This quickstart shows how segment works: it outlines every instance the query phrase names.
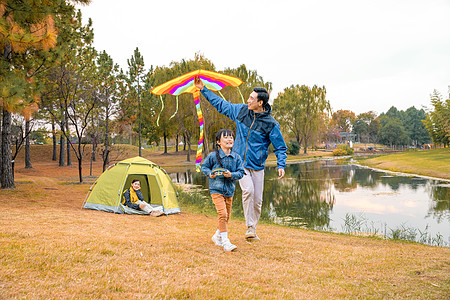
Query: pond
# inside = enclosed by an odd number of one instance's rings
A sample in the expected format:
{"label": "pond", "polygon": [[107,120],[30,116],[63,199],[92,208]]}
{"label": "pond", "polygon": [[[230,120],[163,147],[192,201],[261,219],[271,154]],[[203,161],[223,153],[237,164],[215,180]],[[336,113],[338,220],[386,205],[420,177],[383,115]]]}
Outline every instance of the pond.
{"label": "pond", "polygon": [[[412,176],[399,176],[351,164],[349,160],[321,160],[319,161],[290,164],[286,167],[286,177],[278,181],[275,167],[266,167],[265,171],[264,196],[261,220],[270,223],[320,230],[365,235],[376,235],[384,238],[409,240],[431,245],[450,247],[450,182]],[[205,195],[207,195],[208,180],[203,174],[189,171],[169,174],[174,182],[195,184],[203,187]],[[240,186],[237,182],[232,214],[243,218]]]}

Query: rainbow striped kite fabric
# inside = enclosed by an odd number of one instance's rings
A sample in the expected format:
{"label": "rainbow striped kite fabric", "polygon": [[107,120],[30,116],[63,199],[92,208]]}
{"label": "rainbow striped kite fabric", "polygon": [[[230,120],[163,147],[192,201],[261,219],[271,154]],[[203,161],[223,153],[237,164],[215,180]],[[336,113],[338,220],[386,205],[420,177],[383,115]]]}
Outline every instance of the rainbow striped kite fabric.
{"label": "rainbow striped kite fabric", "polygon": [[160,95],[168,93],[177,96],[183,93],[193,93],[198,90],[194,84],[194,78],[197,76],[202,80],[204,85],[209,89],[213,91],[218,91],[222,89],[226,86],[230,86],[237,87],[244,82],[238,78],[229,75],[221,74],[216,72],[204,70],[197,70],[185,74],[160,85],[152,89],[152,93],[156,95]]}
{"label": "rainbow striped kite fabric", "polygon": [[[244,82],[240,79],[232,76],[210,71],[200,69],[200,70],[193,71],[180,76],[164,83],[152,89],[152,93],[156,95],[160,95],[162,107],[163,110],[164,106],[164,102],[161,95],[166,94],[170,94],[177,97],[177,108],[175,113],[170,118],[174,117],[178,109],[178,95],[185,93],[189,93],[193,94],[195,104],[200,127],[200,134],[195,164],[197,172],[200,172],[200,166],[202,158],[203,140],[203,117],[200,105],[200,92],[194,83],[195,77],[199,77],[207,88],[213,91],[219,91],[227,86],[237,87]],[[158,115],[157,124],[159,127],[159,117]]]}

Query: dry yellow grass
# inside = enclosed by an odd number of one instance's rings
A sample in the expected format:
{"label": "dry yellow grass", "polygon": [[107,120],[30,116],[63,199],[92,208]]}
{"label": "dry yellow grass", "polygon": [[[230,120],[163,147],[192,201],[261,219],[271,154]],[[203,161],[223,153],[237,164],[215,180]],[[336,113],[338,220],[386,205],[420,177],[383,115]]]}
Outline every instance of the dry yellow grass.
{"label": "dry yellow grass", "polygon": [[[247,243],[243,237],[245,226],[241,220],[230,220],[230,238],[238,247],[238,252],[226,253],[211,242],[210,238],[217,223],[215,218],[184,212],[180,214],[157,218],[142,216],[119,215],[80,209],[90,185],[61,185],[61,180],[76,175],[76,168],[35,164],[32,172],[17,167],[17,190],[0,190],[0,199],[4,204],[4,211],[0,217],[0,298],[27,298],[31,299],[64,298],[88,299],[95,298],[122,299],[158,298],[173,299],[273,299],[386,298],[446,299],[450,293],[450,249],[318,232],[262,224],[257,227],[262,241],[254,243]],[[94,169],[96,174],[100,173],[100,164],[96,163]]]}

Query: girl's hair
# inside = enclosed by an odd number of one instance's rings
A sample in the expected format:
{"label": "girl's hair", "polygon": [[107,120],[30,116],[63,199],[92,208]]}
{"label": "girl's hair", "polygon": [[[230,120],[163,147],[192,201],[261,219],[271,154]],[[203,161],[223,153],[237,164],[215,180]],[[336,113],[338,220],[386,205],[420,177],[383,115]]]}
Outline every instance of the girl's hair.
{"label": "girl's hair", "polygon": [[232,130],[226,129],[220,129],[217,133],[215,137],[215,142],[216,156],[219,163],[222,168],[224,168],[220,159],[219,150],[220,146],[217,144],[220,140],[222,136],[232,136],[234,140],[234,134]]}

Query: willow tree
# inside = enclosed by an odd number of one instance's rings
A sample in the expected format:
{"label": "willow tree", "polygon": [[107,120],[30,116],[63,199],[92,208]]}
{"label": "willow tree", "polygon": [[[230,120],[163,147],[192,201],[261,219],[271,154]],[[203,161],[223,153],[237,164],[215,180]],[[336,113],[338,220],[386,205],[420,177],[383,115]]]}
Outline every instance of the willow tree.
{"label": "willow tree", "polygon": [[[150,94],[150,98],[155,105],[154,109],[156,112],[152,122],[159,124],[156,128],[158,135],[163,138],[166,153],[167,142],[166,141],[168,137],[179,135],[183,135],[188,145],[187,160],[190,160],[190,148],[192,136],[198,137],[199,133],[195,105],[191,94],[183,94],[178,97],[178,106],[176,98],[170,95],[164,95],[161,97]],[[151,88],[184,74],[198,69],[202,69],[214,71],[215,69],[213,64],[201,54],[196,53],[194,59],[186,60],[182,60],[178,62],[174,61],[167,67],[156,67],[150,78]],[[201,98],[200,104],[204,118],[204,153],[208,154],[208,134],[212,118],[211,115],[213,113],[206,104],[206,100]]]}
{"label": "willow tree", "polygon": [[88,0],[70,1],[57,0],[49,1],[38,1],[28,0],[4,1],[0,0],[0,88],[2,92],[0,98],[2,109],[2,151],[1,182],[2,188],[14,188],[14,177],[10,150],[11,144],[10,138],[11,134],[11,114],[17,106],[20,106],[27,102],[32,102],[35,98],[29,95],[36,94],[34,78],[36,73],[40,68],[35,61],[46,61],[45,57],[48,52],[57,45],[58,28],[64,24],[70,22],[70,17],[75,9],[72,3],[88,3]]}
{"label": "willow tree", "polygon": [[303,144],[304,153],[307,153],[307,149],[313,138],[319,131],[321,127],[321,123],[324,119],[324,114],[330,114],[330,105],[326,98],[326,91],[325,87],[319,87],[315,85],[311,88],[305,85],[293,85],[287,88],[274,99],[273,112],[283,131],[293,135],[299,144]]}

